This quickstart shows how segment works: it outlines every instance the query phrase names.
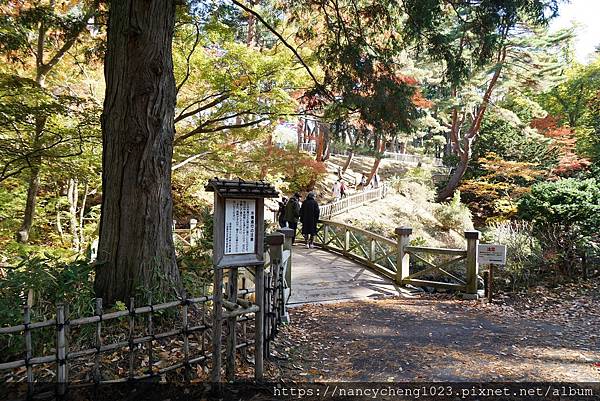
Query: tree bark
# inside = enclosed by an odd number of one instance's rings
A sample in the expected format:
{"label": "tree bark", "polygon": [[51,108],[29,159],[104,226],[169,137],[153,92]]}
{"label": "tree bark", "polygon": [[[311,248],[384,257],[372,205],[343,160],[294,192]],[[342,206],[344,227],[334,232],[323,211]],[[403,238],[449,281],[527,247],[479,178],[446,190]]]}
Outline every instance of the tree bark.
{"label": "tree bark", "polygon": [[355,138],[354,136],[353,142],[350,148],[349,149],[349,153],[345,163],[342,169],[342,174],[344,174],[350,166],[354,156],[354,150],[356,147],[358,143],[359,137],[358,133],[355,133]]}
{"label": "tree bark", "polygon": [[[459,120],[458,111],[455,107],[452,112],[452,126],[450,132],[450,140],[453,151],[459,155],[460,159],[458,164],[447,185],[439,192],[436,201],[441,202],[453,195],[466,171],[471,155],[471,149],[473,141],[475,141],[480,131],[481,125],[491,98],[494,89],[500,77],[506,57],[507,52],[507,48],[503,47],[499,51],[496,68],[483,96],[482,101],[477,110],[468,130],[460,140],[460,133],[465,117],[465,113]],[[457,90],[454,86],[452,89],[452,96],[456,96]]]}
{"label": "tree bark", "polygon": [[72,238],[72,249],[77,252],[81,251],[80,250],[80,240],[78,228],[79,228],[79,223],[77,217],[77,206],[79,197],[78,194],[78,179],[70,179],[68,186],[67,197],[69,205],[69,214],[70,226]]}
{"label": "tree bark", "polygon": [[470,141],[468,143],[459,154],[460,157],[459,162],[455,170],[445,188],[440,191],[437,197],[437,201],[440,202],[445,200],[452,196],[454,192],[459,185],[462,178],[466,172],[469,162],[471,152],[470,149],[471,144]]}
{"label": "tree bark", "polygon": [[378,171],[382,159],[382,155],[385,149],[385,140],[381,139],[377,138],[379,139],[376,139],[376,146],[377,152],[378,152],[371,170],[367,179],[366,185],[368,186],[371,182],[373,178]]}
{"label": "tree bark", "polygon": [[96,295],[111,304],[118,300],[127,301],[141,289],[166,293],[174,290],[178,295],[182,292],[172,236],[171,168],[174,136],[174,118],[176,90],[173,72],[172,45],[175,17],[175,0],[121,0],[111,2],[109,16],[107,47],[105,63],[106,93],[102,118],[103,148],[102,207],[95,287]]}
{"label": "tree bark", "polygon": [[36,162],[30,169],[30,177],[28,183],[28,187],[27,198],[24,213],[23,221],[19,229],[16,234],[17,241],[21,243],[27,243],[29,240],[31,227],[32,227],[35,214],[35,209],[39,184],[39,176],[40,170],[39,163]]}

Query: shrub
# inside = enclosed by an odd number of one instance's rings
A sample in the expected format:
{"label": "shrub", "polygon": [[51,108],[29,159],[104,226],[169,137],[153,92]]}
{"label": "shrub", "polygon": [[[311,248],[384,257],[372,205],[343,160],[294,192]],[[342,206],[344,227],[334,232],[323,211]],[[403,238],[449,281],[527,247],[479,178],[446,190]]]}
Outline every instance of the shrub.
{"label": "shrub", "polygon": [[534,226],[531,222],[517,221],[507,221],[490,224],[484,234],[483,239],[484,242],[495,243],[506,245],[507,249],[507,257],[506,266],[499,270],[499,277],[504,278],[504,287],[508,286],[513,291],[521,287],[529,287],[539,276],[543,267],[543,261],[544,253],[540,242],[534,235]]}
{"label": "shrub", "polygon": [[[27,303],[28,296],[32,296],[33,305],[31,318],[33,322],[54,318],[57,303],[64,303],[69,305],[71,318],[92,315],[94,310],[93,275],[93,267],[87,262],[80,260],[68,263],[47,254],[45,257],[35,257],[23,259],[16,267],[2,268],[4,276],[0,282],[0,326],[9,326],[23,324],[22,306]],[[22,351],[22,336],[7,336],[0,344],[0,355],[8,355]],[[49,337],[37,340],[36,344],[52,344],[53,331],[40,331],[38,335]]]}
{"label": "shrub", "polygon": [[582,229],[583,234],[590,234],[597,233],[600,229],[600,183],[593,178],[582,180],[571,178],[556,181],[536,184],[531,188],[531,192],[523,197],[520,201],[518,207],[519,216],[524,219],[544,224],[562,224],[567,230],[576,225]]}
{"label": "shrub", "polygon": [[530,193],[522,198],[518,206],[519,214],[523,219],[536,222],[538,228],[536,235],[543,239],[549,260],[555,267],[556,271],[568,276],[575,276],[579,266],[585,276],[587,272],[587,259],[597,257],[600,253],[600,184],[593,178],[582,180],[570,178],[556,181],[534,185]]}
{"label": "shrub", "polygon": [[456,190],[451,202],[439,204],[434,210],[434,216],[438,221],[444,230],[454,230],[460,232],[467,230],[473,229],[472,217],[470,212],[466,205],[462,204],[460,201],[460,192]]}

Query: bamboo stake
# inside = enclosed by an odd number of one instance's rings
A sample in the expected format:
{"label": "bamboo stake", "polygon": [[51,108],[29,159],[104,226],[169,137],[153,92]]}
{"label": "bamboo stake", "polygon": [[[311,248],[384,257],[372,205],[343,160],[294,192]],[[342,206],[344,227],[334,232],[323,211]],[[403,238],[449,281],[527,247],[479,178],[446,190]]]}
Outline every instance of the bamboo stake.
{"label": "bamboo stake", "polygon": [[150,310],[148,313],[148,334],[151,338],[148,344],[148,374],[153,375],[153,340],[154,336],[153,323],[153,311],[154,313],[152,302],[152,294],[151,291],[148,295],[148,299]]}
{"label": "bamboo stake", "polygon": [[213,337],[212,342],[213,348],[212,352],[213,358],[213,366],[211,374],[211,381],[214,383],[219,383],[221,379],[221,346],[222,324],[222,299],[223,295],[222,291],[223,279],[223,269],[215,265],[214,271],[213,316],[213,322],[212,333]]}
{"label": "bamboo stake", "polygon": [[68,363],[69,355],[69,345],[68,345],[70,330],[69,318],[70,314],[70,309],[69,304],[65,304],[64,306],[65,314],[65,382],[69,382],[69,361]]}
{"label": "bamboo stake", "polygon": [[[243,320],[241,324],[242,336],[243,342],[247,344],[247,320]],[[241,349],[241,356],[243,361],[247,361],[247,347],[245,347]],[[243,303],[242,305],[245,309],[251,306],[249,301],[245,299],[246,295],[244,295],[246,294],[242,295],[244,302],[245,300],[245,306]],[[246,277],[242,277],[242,281],[241,286],[242,290],[246,290]],[[238,300],[238,304],[239,304],[241,300]]]}
{"label": "bamboo stake", "polygon": [[57,338],[56,343],[57,353],[56,357],[57,361],[57,380],[58,386],[57,390],[60,395],[64,394],[65,390],[66,381],[65,340],[65,322],[64,305],[58,303],[57,308]]}
{"label": "bamboo stake", "polygon": [[96,341],[95,339],[96,346],[96,350],[94,364],[94,381],[97,385],[101,381],[100,364],[100,351],[102,346],[102,342],[101,331],[103,310],[102,303],[102,298],[95,298],[95,314],[101,318],[96,323]]}
{"label": "bamboo stake", "polygon": [[265,302],[264,294],[265,296],[264,281],[264,266],[256,266],[255,281],[256,300],[259,310],[255,315],[255,379],[258,381],[263,379],[263,364],[264,342],[264,332]]}
{"label": "bamboo stake", "polygon": [[129,348],[129,369],[128,378],[133,381],[134,375],[134,349],[135,351],[134,342],[135,314],[135,301],[133,297],[130,298],[129,315],[129,334],[128,338]]}
{"label": "bamboo stake", "polygon": [[184,375],[186,382],[189,382],[191,375],[189,361],[189,336],[188,329],[189,331],[188,316],[188,300],[186,299],[183,304],[182,309],[182,321],[183,325],[182,330],[183,335],[184,367]]}
{"label": "bamboo stake", "polygon": [[28,391],[30,394],[33,390],[33,374],[32,365],[30,364],[30,360],[32,357],[33,352],[32,351],[31,331],[29,327],[31,320],[31,311],[29,305],[24,305],[24,323],[25,329],[24,333],[25,339],[25,358],[27,373],[27,381]]}
{"label": "bamboo stake", "polygon": [[[227,320],[228,331],[226,361],[226,372],[228,381],[234,381],[235,377],[236,347],[236,324],[237,316],[230,316]],[[227,295],[229,302],[232,302],[237,308],[237,302],[236,304],[238,290],[237,285],[238,267],[233,267],[229,269],[228,276],[228,286]]]}

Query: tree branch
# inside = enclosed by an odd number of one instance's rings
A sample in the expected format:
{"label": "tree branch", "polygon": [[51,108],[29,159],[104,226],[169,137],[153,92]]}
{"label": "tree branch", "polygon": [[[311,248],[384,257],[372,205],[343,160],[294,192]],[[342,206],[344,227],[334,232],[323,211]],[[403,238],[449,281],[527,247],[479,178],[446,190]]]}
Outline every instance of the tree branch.
{"label": "tree branch", "polygon": [[269,23],[265,21],[263,17],[258,13],[252,9],[246,6],[237,0],[232,0],[233,4],[234,4],[241,8],[245,11],[253,15],[272,33],[291,51],[304,68],[320,90],[327,96],[331,97],[324,85],[319,82],[309,67],[302,58],[294,47],[289,44],[282,35],[275,30]]}

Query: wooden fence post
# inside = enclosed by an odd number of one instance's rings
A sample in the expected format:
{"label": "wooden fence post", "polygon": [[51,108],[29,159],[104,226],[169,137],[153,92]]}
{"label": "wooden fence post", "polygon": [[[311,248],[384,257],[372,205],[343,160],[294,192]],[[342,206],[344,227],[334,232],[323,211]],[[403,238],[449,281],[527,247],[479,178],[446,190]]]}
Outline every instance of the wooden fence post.
{"label": "wooden fence post", "polygon": [[350,248],[350,230],[346,227],[343,229],[345,230],[344,247],[344,251],[348,252]]}
{"label": "wooden fence post", "polygon": [[287,268],[284,279],[287,284],[287,288],[289,292],[285,299],[286,302],[291,293],[292,279],[292,244],[293,230],[289,228],[282,228],[277,230],[277,232],[284,234],[285,237],[283,245],[283,251],[290,251],[290,256],[288,260]]}
{"label": "wooden fence post", "polygon": [[467,241],[467,254],[466,265],[467,269],[466,291],[462,298],[469,299],[478,299],[478,293],[477,289],[478,279],[478,273],[479,269],[478,260],[478,248],[480,235],[479,231],[474,230],[472,231],[465,231],[464,234]]}
{"label": "wooden fence post", "polygon": [[197,242],[197,237],[196,233],[197,225],[198,221],[196,219],[192,218],[193,219],[190,219],[189,237],[189,241],[191,246],[196,246]]}
{"label": "wooden fence post", "polygon": [[135,375],[134,371],[135,363],[135,346],[134,342],[135,332],[135,298],[131,296],[129,304],[129,313],[128,317],[129,327],[128,339],[129,357],[129,362],[128,379],[133,380]]}
{"label": "wooden fence post", "polygon": [[64,304],[58,304],[57,307],[56,323],[57,327],[57,339],[56,343],[57,361],[57,392],[61,395],[65,393],[67,376],[66,371],[67,366],[66,363],[66,349],[65,326]]}
{"label": "wooden fence post", "polygon": [[30,305],[24,305],[24,324],[25,348],[26,350],[25,354],[25,358],[27,381],[28,391],[30,394],[33,390],[33,373],[32,366],[30,362],[33,354],[32,348],[31,333],[29,326],[31,323],[31,312]]}
{"label": "wooden fence post", "polygon": [[264,309],[265,305],[264,298],[264,265],[257,265],[255,273],[255,299],[256,303],[259,308],[259,311],[255,313],[255,380],[259,381],[263,379],[263,364],[264,342],[264,315],[265,311]]}
{"label": "wooden fence post", "polygon": [[93,377],[96,384],[100,383],[101,379],[102,379],[100,367],[100,362],[101,358],[100,356],[100,352],[102,345],[102,341],[101,332],[103,309],[102,302],[102,298],[95,298],[95,313],[99,318],[96,324],[96,328],[95,339],[96,350],[94,360],[94,368]]}
{"label": "wooden fence post", "polygon": [[266,236],[266,242],[269,246],[269,251],[271,263],[270,271],[267,275],[268,279],[268,295],[267,304],[265,310],[267,313],[267,328],[266,333],[269,337],[269,341],[265,345],[265,352],[269,352],[270,336],[271,338],[276,328],[277,323],[273,317],[276,316],[278,309],[278,303],[280,298],[284,298],[278,285],[280,277],[279,276],[283,255],[283,247],[285,239],[285,235],[281,233],[273,233]]}
{"label": "wooden fence post", "polygon": [[397,250],[396,275],[396,283],[401,284],[404,279],[410,275],[410,255],[406,252],[405,248],[410,245],[410,236],[412,233],[412,228],[408,227],[399,227],[395,229],[395,233],[398,235]]}
{"label": "wooden fence post", "polygon": [[[226,373],[228,381],[235,381],[236,344],[236,326],[237,316],[234,315],[227,318],[228,333],[227,342],[227,346]],[[230,303],[237,304],[238,284],[238,267],[231,267],[228,272],[227,295],[227,299]]]}
{"label": "wooden fence post", "polygon": [[323,241],[322,245],[323,249],[326,249],[328,247],[329,237],[329,227],[325,222],[323,225]]}
{"label": "wooden fence post", "polygon": [[[211,381],[218,384],[221,380],[221,345],[222,325],[223,309],[222,311],[223,299],[223,268],[215,265],[214,268],[213,296],[213,311],[212,334],[212,355],[213,363],[211,375]],[[257,266],[257,279],[258,277],[258,271],[260,270]]]}

